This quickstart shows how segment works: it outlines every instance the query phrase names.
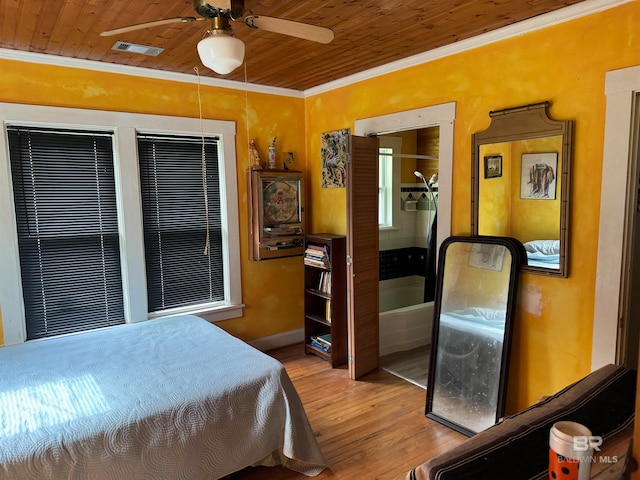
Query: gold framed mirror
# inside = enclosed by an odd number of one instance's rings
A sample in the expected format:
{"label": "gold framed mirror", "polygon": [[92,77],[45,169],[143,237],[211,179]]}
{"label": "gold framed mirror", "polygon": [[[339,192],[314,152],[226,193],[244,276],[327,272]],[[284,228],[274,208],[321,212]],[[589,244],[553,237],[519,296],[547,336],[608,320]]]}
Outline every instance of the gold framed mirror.
{"label": "gold framed mirror", "polygon": [[522,266],[521,271],[564,278],[568,277],[570,197],[570,179],[572,151],[572,120],[552,120],[547,113],[550,101],[536,104],[490,112],[491,123],[487,129],[472,135],[472,158],[471,235],[506,236],[516,238],[526,247],[528,266]]}

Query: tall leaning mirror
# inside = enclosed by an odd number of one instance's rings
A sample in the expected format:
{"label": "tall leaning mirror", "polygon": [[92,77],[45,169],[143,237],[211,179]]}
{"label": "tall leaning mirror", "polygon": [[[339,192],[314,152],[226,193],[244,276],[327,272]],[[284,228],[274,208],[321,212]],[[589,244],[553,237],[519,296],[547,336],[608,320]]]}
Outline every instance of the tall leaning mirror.
{"label": "tall leaning mirror", "polygon": [[524,244],[528,258],[528,265],[522,267],[522,271],[566,278],[569,273],[568,259],[569,255],[570,178],[572,147],[572,122],[552,120],[548,115],[549,102],[489,112],[491,123],[486,130],[472,134],[472,182],[471,229],[472,235],[506,236],[516,238]]}
{"label": "tall leaning mirror", "polygon": [[473,435],[495,424],[504,414],[508,368],[519,269],[526,260],[523,245],[518,241],[508,237],[450,237],[441,244],[435,302],[430,363],[426,402],[426,416],[468,435]]}

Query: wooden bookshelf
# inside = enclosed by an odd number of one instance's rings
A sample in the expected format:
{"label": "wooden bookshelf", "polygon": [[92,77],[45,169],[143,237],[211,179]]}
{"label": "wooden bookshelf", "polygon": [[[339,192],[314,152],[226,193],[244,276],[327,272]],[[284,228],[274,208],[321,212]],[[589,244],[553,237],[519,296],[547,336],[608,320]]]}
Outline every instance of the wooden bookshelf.
{"label": "wooden bookshelf", "polygon": [[[305,294],[304,313],[305,353],[315,354],[329,362],[333,368],[345,364],[347,359],[346,247],[346,236],[327,233],[305,235],[304,244],[304,282]],[[322,346],[326,347],[326,336],[330,336],[330,348],[327,352]]]}

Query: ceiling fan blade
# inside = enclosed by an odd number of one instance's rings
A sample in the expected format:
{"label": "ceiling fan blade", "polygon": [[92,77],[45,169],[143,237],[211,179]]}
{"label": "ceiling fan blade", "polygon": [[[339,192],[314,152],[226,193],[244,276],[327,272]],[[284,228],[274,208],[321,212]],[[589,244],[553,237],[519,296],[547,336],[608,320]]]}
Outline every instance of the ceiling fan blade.
{"label": "ceiling fan blade", "polygon": [[244,20],[246,25],[252,28],[296,37],[325,44],[330,43],[334,37],[334,33],[331,29],[299,22],[278,18],[259,15],[249,15]]}
{"label": "ceiling fan blade", "polygon": [[196,21],[205,20],[209,20],[201,17],[200,18],[192,17],[178,17],[176,18],[160,20],[138,24],[105,31],[101,32],[99,36],[111,36],[129,32],[153,27],[163,25],[182,22],[183,23],[188,23]]}

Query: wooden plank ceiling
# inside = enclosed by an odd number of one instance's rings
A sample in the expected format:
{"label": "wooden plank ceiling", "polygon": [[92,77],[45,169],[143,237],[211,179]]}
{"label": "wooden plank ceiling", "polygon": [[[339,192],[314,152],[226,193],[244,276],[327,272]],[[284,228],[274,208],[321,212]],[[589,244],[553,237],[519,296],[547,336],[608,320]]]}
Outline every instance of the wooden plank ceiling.
{"label": "wooden plank ceiling", "polygon": [[[229,75],[221,76],[201,66],[195,46],[206,32],[209,22],[177,23],[109,37],[98,36],[101,31],[154,20],[186,16],[198,17],[190,0],[1,0],[0,5],[0,48],[33,52],[190,74],[195,74],[194,67],[198,67],[201,75],[263,85],[303,90],[490,31],[520,21],[584,1],[580,0],[326,0],[291,1],[287,0],[245,0],[245,14],[261,14],[328,27],[335,32],[335,40],[326,45],[283,35],[250,29],[241,22],[233,22],[235,33],[246,45],[245,66],[240,67]],[[163,48],[164,52],[156,57],[110,50],[116,40]]]}

